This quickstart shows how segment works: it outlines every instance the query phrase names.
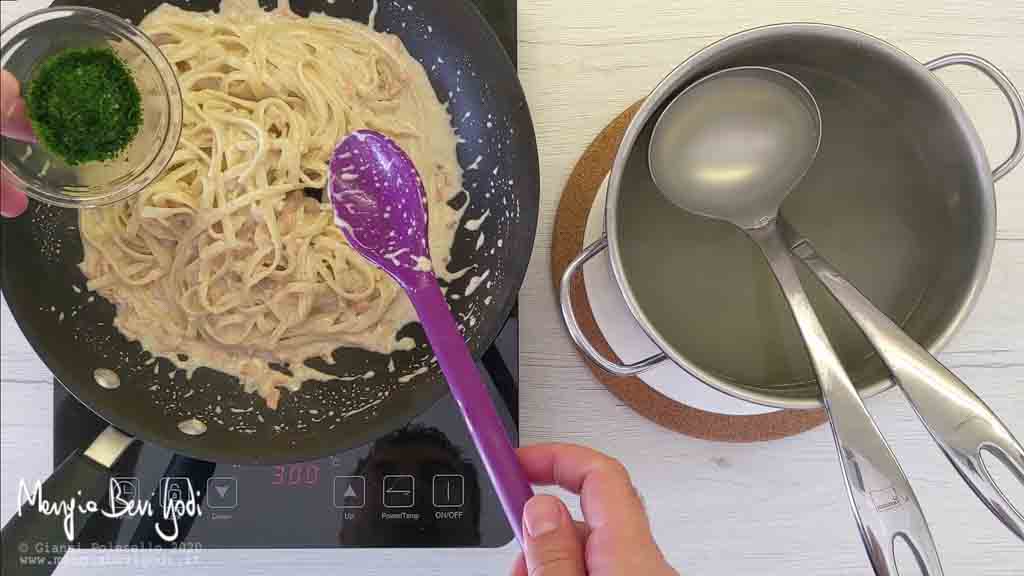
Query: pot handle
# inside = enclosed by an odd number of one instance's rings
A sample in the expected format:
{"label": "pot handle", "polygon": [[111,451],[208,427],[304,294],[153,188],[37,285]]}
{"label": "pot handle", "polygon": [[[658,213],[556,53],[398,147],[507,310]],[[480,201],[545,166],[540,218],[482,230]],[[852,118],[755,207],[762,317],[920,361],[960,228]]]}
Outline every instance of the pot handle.
{"label": "pot handle", "polygon": [[981,72],[994,82],[1006,98],[1012,111],[1016,132],[1016,141],[1013,150],[1008,159],[995,168],[992,173],[993,181],[998,181],[1014,169],[1024,158],[1024,105],[1020,94],[1006,75],[988,60],[971,54],[961,53],[954,53],[937,58],[925,64],[926,68],[933,72],[952,65],[965,65],[973,68]]}
{"label": "pot handle", "polygon": [[607,372],[621,376],[631,376],[645,371],[665,360],[666,356],[663,352],[631,364],[620,364],[607,359],[594,347],[580,328],[574,313],[571,295],[571,285],[573,277],[585,263],[608,247],[607,235],[603,236],[583,250],[568,266],[562,276],[559,289],[559,297],[561,310],[564,321],[572,339],[582,352],[593,362]]}

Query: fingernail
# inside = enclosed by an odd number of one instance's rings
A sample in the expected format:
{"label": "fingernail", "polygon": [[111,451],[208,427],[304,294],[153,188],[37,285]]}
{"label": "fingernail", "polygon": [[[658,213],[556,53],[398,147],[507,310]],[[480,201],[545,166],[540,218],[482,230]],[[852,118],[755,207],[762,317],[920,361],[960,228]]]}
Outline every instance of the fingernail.
{"label": "fingernail", "polygon": [[528,501],[524,509],[524,522],[531,537],[537,538],[555,531],[561,524],[563,515],[560,503],[555,497],[544,495],[539,495]]}

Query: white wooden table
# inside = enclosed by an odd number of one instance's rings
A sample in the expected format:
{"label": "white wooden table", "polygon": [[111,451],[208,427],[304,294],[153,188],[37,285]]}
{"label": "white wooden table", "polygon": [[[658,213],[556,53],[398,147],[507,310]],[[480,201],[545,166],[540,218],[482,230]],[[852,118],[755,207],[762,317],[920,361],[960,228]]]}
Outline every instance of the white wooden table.
{"label": "white wooden table", "polygon": [[[862,575],[870,573],[851,518],[830,435],[826,427],[780,442],[736,446],[699,441],[668,432],[630,412],[593,379],[572,348],[560,322],[548,270],[553,217],[561,189],[578,155],[609,119],[637,99],[684,57],[724,35],[757,25],[788,21],[818,21],[850,26],[889,40],[923,61],[956,50],[973,52],[993,60],[1020,86],[1024,84],[1024,5],[1020,0],[779,0],[774,2],[702,0],[642,0],[595,2],[580,0],[519,0],[521,72],[536,122],[542,163],[542,205],[540,227],[530,273],[522,293],[522,433],[526,442],[560,440],[586,444],[619,457],[630,468],[648,506],[657,538],[672,563],[685,575]],[[1019,437],[1024,437],[1024,272],[1024,168],[999,183],[998,241],[990,281],[973,316],[941,357],[995,409]],[[898,394],[890,393],[868,404],[908,472],[929,518],[948,575],[1018,576],[1024,572],[1024,547],[971,496]],[[454,574],[503,574],[516,554],[513,546],[501,549],[438,554],[427,551],[204,551],[200,553],[71,554],[59,573],[136,574],[147,564],[169,574]],[[49,373],[27,345],[4,305],[0,354],[2,386],[2,520],[15,512],[18,478],[37,478],[49,473],[51,456],[51,386]],[[1002,157],[1011,146],[1008,109],[993,86],[970,72],[952,71],[941,75],[968,110],[993,158]],[[3,19],[46,2],[39,0],[2,2]],[[1024,490],[1014,490],[1015,502],[1024,503]]]}

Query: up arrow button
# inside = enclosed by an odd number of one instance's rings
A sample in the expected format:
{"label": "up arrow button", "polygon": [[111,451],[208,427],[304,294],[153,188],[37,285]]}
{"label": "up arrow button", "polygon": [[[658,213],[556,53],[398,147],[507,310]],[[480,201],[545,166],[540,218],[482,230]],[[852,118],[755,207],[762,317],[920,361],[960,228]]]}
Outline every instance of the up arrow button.
{"label": "up arrow button", "polygon": [[336,476],[333,480],[333,504],[336,509],[356,509],[365,507],[366,488],[365,477],[359,476]]}

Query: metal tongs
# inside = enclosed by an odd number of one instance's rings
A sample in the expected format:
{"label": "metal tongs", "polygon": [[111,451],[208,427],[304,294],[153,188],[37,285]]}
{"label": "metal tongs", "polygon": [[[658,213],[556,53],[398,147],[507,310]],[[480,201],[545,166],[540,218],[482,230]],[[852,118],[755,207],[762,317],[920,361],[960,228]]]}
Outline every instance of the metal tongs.
{"label": "metal tongs", "polygon": [[1024,449],[1001,420],[970,388],[876,307],[822,256],[807,239],[800,236],[792,227],[780,219],[780,227],[794,254],[798,256],[842,305],[873,346],[891,373],[894,381],[904,392],[923,424],[967,484],[996,517],[1024,541],[1024,517],[994,481],[982,458],[986,452],[1006,465],[1020,482],[1024,485]]}

